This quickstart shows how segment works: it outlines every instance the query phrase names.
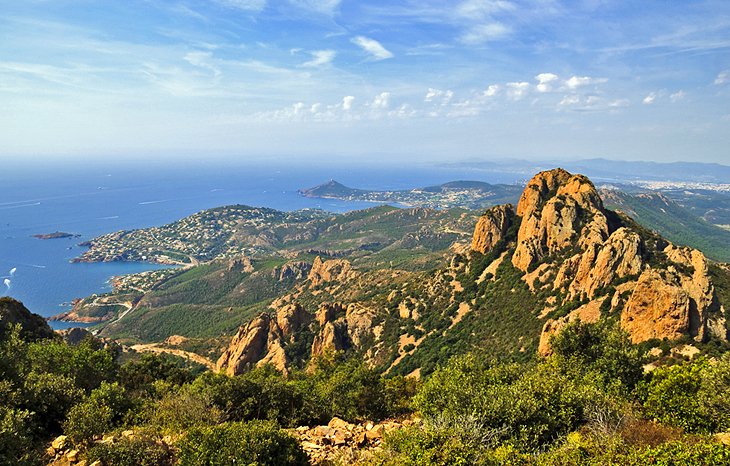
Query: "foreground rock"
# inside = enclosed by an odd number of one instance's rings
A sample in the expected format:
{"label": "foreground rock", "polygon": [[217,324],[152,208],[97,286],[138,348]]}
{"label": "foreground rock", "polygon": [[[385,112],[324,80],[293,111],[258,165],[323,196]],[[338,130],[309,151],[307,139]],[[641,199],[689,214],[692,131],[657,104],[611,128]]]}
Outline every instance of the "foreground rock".
{"label": "foreground rock", "polygon": [[327,464],[338,461],[338,464],[353,464],[357,461],[369,458],[375,451],[379,450],[384,439],[385,434],[409,425],[420,422],[420,419],[391,420],[378,423],[368,422],[353,424],[336,417],[325,426],[299,427],[293,430],[292,434],[296,437],[314,465]]}

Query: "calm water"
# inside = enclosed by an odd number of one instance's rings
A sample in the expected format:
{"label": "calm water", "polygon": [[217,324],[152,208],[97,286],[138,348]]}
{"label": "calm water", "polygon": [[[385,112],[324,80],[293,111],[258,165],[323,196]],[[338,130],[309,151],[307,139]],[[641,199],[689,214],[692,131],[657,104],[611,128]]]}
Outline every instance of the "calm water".
{"label": "calm water", "polygon": [[[0,295],[8,295],[20,300],[32,311],[47,316],[63,312],[71,300],[110,289],[109,280],[112,276],[154,269],[159,266],[146,263],[77,264],[69,261],[84,252],[78,243],[107,232],[165,224],[203,209],[229,204],[243,204],[289,210],[316,208],[339,212],[369,207],[373,204],[302,198],[296,191],[334,178],[348,186],[375,189],[405,189],[460,179],[479,179],[491,182],[512,182],[511,175],[490,175],[488,180],[484,174],[424,167],[407,169],[344,168],[276,165],[265,167],[226,166],[189,163],[181,167],[157,164],[118,166],[61,166],[8,169],[0,173]],[[82,235],[76,238],[44,240],[35,239],[31,235],[61,231]]]}

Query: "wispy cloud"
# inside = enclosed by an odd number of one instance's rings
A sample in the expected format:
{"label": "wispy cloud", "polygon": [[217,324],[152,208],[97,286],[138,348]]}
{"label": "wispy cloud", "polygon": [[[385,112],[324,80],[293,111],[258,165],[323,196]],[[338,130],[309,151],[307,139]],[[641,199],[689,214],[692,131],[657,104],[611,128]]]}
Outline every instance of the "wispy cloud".
{"label": "wispy cloud", "polygon": [[259,12],[263,10],[267,4],[267,0],[214,0],[219,4],[227,7],[245,11]]}
{"label": "wispy cloud", "polygon": [[519,100],[525,97],[529,91],[530,85],[528,82],[509,82],[505,85],[507,89],[507,95],[510,99],[515,100]]}
{"label": "wispy cloud", "polygon": [[654,104],[658,96],[656,92],[650,92],[642,101],[642,103],[646,105],[649,105]]}
{"label": "wispy cloud", "polygon": [[351,39],[350,41],[371,55],[374,60],[383,60],[393,58],[394,54],[388,50],[378,41],[364,36],[358,36]]}
{"label": "wispy cloud", "polygon": [[312,59],[302,64],[301,66],[306,67],[318,67],[330,64],[334,59],[336,55],[336,50],[318,50],[316,51],[310,52]]}
{"label": "wispy cloud", "polygon": [[725,70],[721,72],[720,72],[714,81],[715,86],[716,85],[721,85],[730,82],[730,70]]}
{"label": "wispy cloud", "polygon": [[339,7],[341,0],[289,0],[292,5],[326,15],[334,15]]}
{"label": "wispy cloud", "polygon": [[460,42],[470,45],[482,44],[487,42],[504,38],[512,32],[511,28],[499,22],[494,22],[486,24],[480,24],[467,29],[460,37]]}

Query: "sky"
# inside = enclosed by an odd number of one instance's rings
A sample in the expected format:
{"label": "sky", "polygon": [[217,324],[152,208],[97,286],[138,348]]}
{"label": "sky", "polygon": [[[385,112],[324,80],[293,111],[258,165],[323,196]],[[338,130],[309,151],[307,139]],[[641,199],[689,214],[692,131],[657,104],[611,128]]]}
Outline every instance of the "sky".
{"label": "sky", "polygon": [[729,1],[475,0],[451,1],[413,0],[0,0],[0,159],[170,157],[293,158],[339,157],[343,160],[454,161],[477,158],[593,158],[730,163],[730,5]]}

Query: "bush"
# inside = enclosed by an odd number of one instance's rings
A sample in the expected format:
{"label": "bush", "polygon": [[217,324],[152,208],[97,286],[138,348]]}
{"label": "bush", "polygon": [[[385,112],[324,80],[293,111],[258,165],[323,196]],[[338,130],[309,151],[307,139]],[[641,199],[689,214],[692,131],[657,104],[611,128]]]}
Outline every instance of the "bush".
{"label": "bush", "polygon": [[194,427],[215,424],[224,420],[222,413],[214,404],[206,393],[197,392],[189,385],[184,386],[176,389],[163,383],[170,391],[161,398],[148,407],[146,415],[150,424],[168,431],[176,432]]}
{"label": "bush", "polygon": [[84,389],[87,393],[100,386],[101,382],[114,380],[117,367],[113,360],[112,356],[108,351],[96,348],[91,340],[85,340],[77,346],[70,346],[61,341],[54,340],[28,344],[28,357],[31,368],[37,372],[46,372],[72,378],[76,386]]}
{"label": "bush", "polygon": [[632,344],[627,333],[620,329],[617,323],[602,322],[594,324],[587,324],[577,321],[568,324],[562,331],[552,337],[550,342],[553,353],[562,371],[577,377],[582,376],[590,372],[594,372],[603,388],[611,390],[619,394],[628,395],[643,377],[643,361],[638,346]]}
{"label": "bush", "polygon": [[116,383],[111,384],[103,381],[100,387],[92,391],[89,397],[73,407],[68,413],[68,417],[64,425],[64,431],[72,440],[77,445],[87,444],[95,437],[111,430],[120,425],[131,405],[123,387]]}
{"label": "bush", "polygon": [[696,443],[677,441],[665,443],[658,446],[635,452],[626,459],[625,464],[629,466],[643,466],[647,465],[670,466],[725,466],[730,465],[730,448],[722,443],[710,440],[704,440]]}
{"label": "bush", "polygon": [[119,368],[119,379],[128,391],[138,391],[149,393],[153,390],[152,386],[155,381],[162,380],[178,386],[191,381],[194,379],[192,372],[175,364],[170,359],[157,354],[149,353],[144,353],[139,359],[128,362]]}
{"label": "bush", "polygon": [[440,418],[456,426],[465,419],[474,419],[473,423],[480,424],[486,433],[493,432],[502,440],[507,440],[520,448],[533,451],[551,443],[585,423],[589,413],[597,407],[605,411],[604,415],[615,417],[614,409],[621,409],[595,385],[583,380],[574,380],[562,373],[552,360],[530,367],[514,365],[490,365],[480,360],[475,355],[454,358],[445,368],[440,369],[427,380],[415,399],[415,405],[430,422]]}
{"label": "bush", "polygon": [[235,377],[231,377],[221,374],[206,373],[199,377],[191,386],[193,392],[208,398],[211,402],[222,414],[225,421],[274,420],[284,426],[293,426],[309,417],[303,414],[305,391],[300,389],[297,385],[289,382],[277,371],[271,366],[264,366]]}
{"label": "bush", "polygon": [[480,459],[480,452],[462,442],[459,436],[448,430],[423,429],[417,426],[411,426],[394,431],[386,436],[383,451],[375,456],[368,464],[375,466],[459,466],[486,464]]}
{"label": "bush", "polygon": [[263,466],[308,465],[308,459],[296,440],[277,427],[275,423],[268,421],[253,421],[248,423],[227,423],[211,427],[200,427],[191,429],[179,443],[179,465],[184,466],[205,466],[250,465]]}
{"label": "bush", "polygon": [[90,462],[99,460],[106,466],[171,466],[175,464],[174,454],[167,445],[148,435],[136,433],[134,437],[124,437],[114,443],[98,444],[89,449],[87,456]]}
{"label": "bush", "polygon": [[640,388],[644,398],[644,408],[648,416],[662,423],[680,427],[691,432],[712,431],[714,420],[707,416],[702,407],[703,402],[698,395],[701,386],[703,373],[707,368],[707,363],[704,359],[697,362],[658,368],[651,373],[651,378],[647,385]]}

